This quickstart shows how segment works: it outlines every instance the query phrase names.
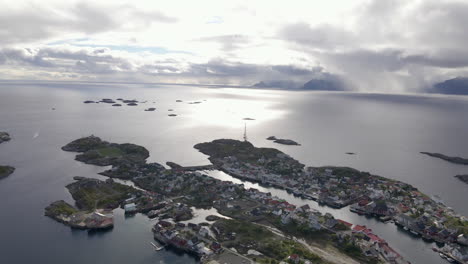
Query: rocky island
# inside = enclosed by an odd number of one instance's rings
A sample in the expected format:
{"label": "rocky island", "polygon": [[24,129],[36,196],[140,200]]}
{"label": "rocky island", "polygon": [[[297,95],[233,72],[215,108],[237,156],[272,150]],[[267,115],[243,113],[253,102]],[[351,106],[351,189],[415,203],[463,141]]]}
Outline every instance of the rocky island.
{"label": "rocky island", "polygon": [[0,166],[0,179],[3,179],[7,177],[12,174],[15,170],[16,169],[10,166]]}
{"label": "rocky island", "polygon": [[11,138],[9,134],[5,132],[0,132],[0,144],[4,142],[12,140],[11,139]]}
{"label": "rocky island", "polygon": [[466,175],[456,175],[455,177],[462,181],[463,182],[467,184],[468,184],[468,175],[464,174]]}
{"label": "rocky island", "polygon": [[279,139],[274,136],[271,136],[266,139],[269,140],[270,140],[276,143],[286,145],[295,145],[299,146],[300,144],[295,141],[288,139]]}
{"label": "rocky island", "polygon": [[447,156],[443,154],[437,153],[423,152],[419,152],[422,154],[441,159],[447,161],[451,163],[464,165],[468,165],[468,159],[459,157]]}

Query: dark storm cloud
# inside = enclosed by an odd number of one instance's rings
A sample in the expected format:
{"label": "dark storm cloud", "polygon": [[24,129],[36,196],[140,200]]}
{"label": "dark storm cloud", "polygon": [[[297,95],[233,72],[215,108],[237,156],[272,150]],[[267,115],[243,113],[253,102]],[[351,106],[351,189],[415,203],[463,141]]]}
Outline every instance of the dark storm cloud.
{"label": "dark storm cloud", "polygon": [[[308,54],[328,67],[347,74],[347,79],[354,81],[357,86],[377,87],[385,89],[386,83],[378,84],[378,80],[384,80],[395,87],[399,84],[410,89],[417,89],[433,79],[441,78],[450,72],[458,74],[468,66],[468,52],[465,47],[468,42],[468,35],[465,30],[468,23],[468,2],[456,1],[436,1],[432,0],[419,2],[398,0],[373,0],[368,2],[358,10],[352,31],[326,25],[314,26],[302,22],[286,25],[280,29],[278,35],[295,49]],[[405,71],[407,75],[400,75]]]}

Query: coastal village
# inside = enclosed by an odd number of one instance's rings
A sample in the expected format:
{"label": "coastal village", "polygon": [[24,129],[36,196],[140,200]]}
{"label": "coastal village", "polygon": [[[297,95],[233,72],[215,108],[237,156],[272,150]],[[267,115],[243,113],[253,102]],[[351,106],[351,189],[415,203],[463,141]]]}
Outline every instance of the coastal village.
{"label": "coastal village", "polygon": [[[252,189],[246,189],[243,185],[216,179],[197,171],[197,167],[172,166],[170,170],[156,163],[145,163],[146,151],[130,146],[131,150],[140,150],[143,154],[131,151],[113,151],[120,154],[112,156],[112,168],[102,173],[112,178],[130,180],[137,186],[125,191],[110,203],[114,206],[116,201],[129,214],[141,212],[156,220],[153,230],[155,239],[164,245],[196,255],[205,263],[226,263],[225,259],[237,259],[233,263],[334,263],[312,245],[323,245],[360,263],[409,263],[382,238],[373,233],[369,228],[334,218],[331,214],[323,214],[306,205],[298,206],[267,193]],[[425,239],[437,241],[446,245],[438,249],[441,255],[453,262],[468,263],[466,241],[466,220],[441,204],[423,195],[410,185],[346,168],[308,168],[278,150],[256,148],[248,142],[232,140],[217,140],[209,143],[196,144],[195,148],[208,155],[215,168],[226,172],[233,176],[284,189],[306,199],[311,199],[333,207],[348,206],[357,213],[375,216],[384,221],[392,221]],[[69,151],[83,152],[79,161],[92,164],[103,164],[109,152],[101,149],[110,147],[120,149],[120,145],[104,142],[95,136],[78,140],[63,148]],[[222,217],[218,216],[199,224],[189,223],[193,216],[193,208],[215,208]],[[102,208],[90,207],[97,210],[87,216],[98,218],[101,209],[109,209],[108,204]],[[78,205],[79,197],[73,196]]]}

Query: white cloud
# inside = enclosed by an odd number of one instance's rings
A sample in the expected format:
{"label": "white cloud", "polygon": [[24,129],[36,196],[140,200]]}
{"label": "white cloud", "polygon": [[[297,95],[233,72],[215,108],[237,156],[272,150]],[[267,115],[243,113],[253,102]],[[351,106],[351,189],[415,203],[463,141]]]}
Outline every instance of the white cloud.
{"label": "white cloud", "polygon": [[0,78],[46,78],[115,80],[152,81],[241,84],[249,84],[264,80],[288,80],[302,83],[315,76],[313,72],[319,64],[324,71],[339,74],[354,88],[369,90],[413,91],[436,80],[465,73],[468,63],[465,44],[468,40],[465,27],[468,22],[468,5],[467,1],[403,0],[367,0],[345,1],[336,0],[256,1],[239,0],[230,2],[213,0],[187,1],[178,0],[168,1],[53,1],[6,1],[0,10]]}

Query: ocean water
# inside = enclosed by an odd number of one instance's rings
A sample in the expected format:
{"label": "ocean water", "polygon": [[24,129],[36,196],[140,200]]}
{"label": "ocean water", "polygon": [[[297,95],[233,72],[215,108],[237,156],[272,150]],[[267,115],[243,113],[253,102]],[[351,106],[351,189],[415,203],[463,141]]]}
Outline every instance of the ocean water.
{"label": "ocean water", "polygon": [[[126,219],[120,210],[115,211],[115,226],[113,230],[101,233],[76,232],[42,215],[44,207],[56,200],[73,201],[64,186],[72,181],[73,176],[102,177],[96,174],[106,168],[82,164],[74,160],[74,153],[63,152],[60,147],[77,138],[93,134],[109,141],[121,143],[129,142],[145,146],[151,153],[149,161],[163,164],[169,160],[184,165],[208,164],[207,157],[193,149],[194,144],[221,138],[242,139],[246,124],[248,140],[257,146],[277,148],[309,166],[334,165],[349,166],[386,177],[408,182],[427,194],[440,196],[446,204],[463,215],[468,215],[468,186],[452,176],[468,172],[468,166],[457,165],[419,154],[420,151],[438,152],[450,155],[468,157],[468,97],[369,94],[330,92],[299,92],[232,88],[139,84],[65,83],[55,82],[0,82],[0,131],[8,131],[12,136],[12,141],[0,145],[0,163],[15,166],[17,171],[8,178],[0,181],[0,263],[94,263],[98,262],[121,263],[197,263],[195,258],[168,250],[155,252],[150,245],[152,221],[141,215]],[[394,225],[388,225],[350,213],[347,209],[338,210],[322,207],[318,209],[357,224],[365,224],[413,263],[444,263],[431,249],[432,245],[399,231]],[[113,107],[107,104],[82,104],[85,99],[120,98],[148,101],[138,106]],[[302,146],[283,146],[264,139],[272,135],[298,141]],[[265,189],[299,204],[307,203],[319,207],[314,202],[301,200],[280,191]],[[212,176],[227,180],[236,180],[214,171]],[[144,112],[147,107],[156,107],[156,112]],[[177,117],[169,117],[168,113],[176,113]],[[344,152],[356,152],[351,157]],[[245,121],[247,117],[256,120]]]}

